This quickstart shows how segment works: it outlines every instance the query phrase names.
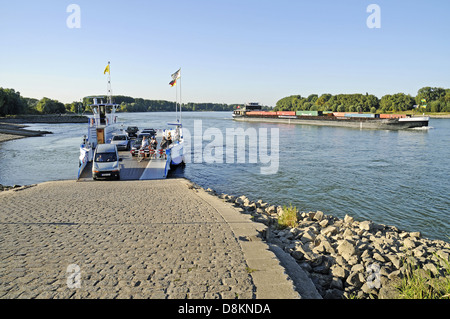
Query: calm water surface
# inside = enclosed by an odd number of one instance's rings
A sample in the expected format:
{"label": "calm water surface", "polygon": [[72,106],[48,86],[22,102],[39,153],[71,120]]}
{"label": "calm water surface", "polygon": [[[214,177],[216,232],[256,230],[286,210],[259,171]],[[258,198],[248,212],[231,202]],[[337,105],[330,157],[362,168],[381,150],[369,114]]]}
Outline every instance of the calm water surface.
{"label": "calm water surface", "polygon": [[[223,134],[224,144],[226,128],[265,128],[279,128],[279,171],[273,175],[261,175],[260,168],[268,165],[228,163],[189,163],[183,168],[172,172],[172,177],[185,177],[204,187],[210,187],[219,192],[236,195],[245,195],[254,200],[262,199],[267,202],[280,205],[295,205],[300,211],[318,210],[343,218],[346,213],[360,220],[370,219],[376,222],[396,226],[403,230],[420,231],[426,237],[449,241],[450,185],[450,119],[430,119],[430,129],[422,130],[389,131],[259,123],[242,123],[232,121],[230,113],[213,112],[209,113],[183,113],[183,125],[194,135],[194,120],[202,120],[203,133],[207,128],[218,128]],[[79,145],[86,130],[85,124],[32,124],[31,128],[51,131],[55,134],[42,137],[28,138],[0,143],[0,184],[6,185],[39,183],[52,180],[76,179],[78,168]],[[174,113],[128,113],[119,115],[119,120],[126,125],[157,128],[166,127],[166,123],[175,119]],[[210,141],[204,141],[203,146],[209,145]]]}

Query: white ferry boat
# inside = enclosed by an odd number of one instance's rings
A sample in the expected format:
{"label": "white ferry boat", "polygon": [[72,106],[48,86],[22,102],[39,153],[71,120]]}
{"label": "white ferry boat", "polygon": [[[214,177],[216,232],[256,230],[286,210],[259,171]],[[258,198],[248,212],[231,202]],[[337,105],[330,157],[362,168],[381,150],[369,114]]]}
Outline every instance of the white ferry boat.
{"label": "white ferry boat", "polygon": [[[153,156],[143,157],[144,160],[138,161],[127,151],[123,152],[119,152],[120,162],[120,179],[125,180],[138,180],[163,179],[167,177],[171,166],[184,164],[184,145],[183,130],[181,122],[181,105],[180,112],[176,111],[176,122],[172,123],[168,123],[170,129],[158,129],[156,135],[159,146],[163,138],[169,141],[168,145],[159,149],[152,151]],[[78,180],[92,180],[93,176],[92,171],[92,163],[96,147],[101,144],[110,144],[114,134],[127,134],[123,129],[123,125],[119,124],[117,120],[116,110],[119,105],[112,103],[112,96],[110,86],[110,75],[109,73],[108,84],[108,92],[107,103],[105,103],[97,97],[93,97],[93,104],[90,106],[93,114],[88,116],[88,125],[87,132],[80,147]],[[110,72],[108,63],[107,71]],[[150,155],[148,148],[146,153]]]}

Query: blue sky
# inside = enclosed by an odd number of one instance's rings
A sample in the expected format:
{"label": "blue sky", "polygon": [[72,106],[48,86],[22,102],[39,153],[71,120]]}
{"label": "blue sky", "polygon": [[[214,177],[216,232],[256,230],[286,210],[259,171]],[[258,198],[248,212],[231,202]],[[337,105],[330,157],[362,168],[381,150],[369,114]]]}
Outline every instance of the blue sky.
{"label": "blue sky", "polygon": [[[106,94],[106,76],[102,72],[110,60],[113,93],[151,99],[175,100],[176,90],[168,85],[172,73],[182,67],[182,102],[244,103],[253,101],[272,106],[281,98],[295,94],[306,96],[310,94],[368,93],[380,96],[401,92],[413,95],[423,86],[436,86],[450,88],[450,40],[449,1],[345,0],[290,1],[244,0],[126,1],[82,0],[0,1],[0,87],[15,88],[22,96],[40,98],[45,96],[68,103],[93,94]],[[370,29],[365,22],[370,14],[365,11],[372,2],[381,8],[381,29]],[[79,5],[81,28],[68,29],[66,21],[70,14],[65,11],[71,3]]]}

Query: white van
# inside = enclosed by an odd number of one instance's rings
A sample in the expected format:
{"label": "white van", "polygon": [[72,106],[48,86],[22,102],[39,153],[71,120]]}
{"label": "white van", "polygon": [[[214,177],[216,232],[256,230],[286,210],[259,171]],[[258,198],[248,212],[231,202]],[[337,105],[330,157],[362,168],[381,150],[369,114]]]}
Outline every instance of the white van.
{"label": "white van", "polygon": [[100,177],[115,177],[120,180],[120,167],[119,163],[121,160],[119,157],[118,151],[116,145],[112,144],[99,144],[96,148],[94,155],[92,167],[92,175],[94,180]]}

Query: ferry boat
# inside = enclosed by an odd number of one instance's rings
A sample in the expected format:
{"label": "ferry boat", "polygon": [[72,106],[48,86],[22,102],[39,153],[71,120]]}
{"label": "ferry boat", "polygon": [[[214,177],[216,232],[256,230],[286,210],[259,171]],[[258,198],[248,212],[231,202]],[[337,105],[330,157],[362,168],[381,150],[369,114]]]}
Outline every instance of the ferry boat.
{"label": "ferry boat", "polygon": [[[156,137],[159,144],[163,137],[166,139],[170,139],[172,143],[166,148],[160,151],[165,153],[165,157],[157,156],[139,163],[128,151],[119,152],[122,167],[120,178],[123,180],[138,180],[161,179],[166,178],[172,166],[184,164],[184,141],[182,124],[178,121],[173,123],[168,123],[169,129],[157,129]],[[122,126],[117,120],[116,112],[117,104],[98,102],[98,98],[94,98],[94,102],[91,106],[93,114],[88,116],[88,126],[86,135],[83,136],[83,141],[80,148],[78,179],[88,180],[92,179],[91,171],[93,156],[97,145],[110,143],[114,134],[126,134]]]}
{"label": "ferry boat", "polygon": [[[121,161],[120,179],[131,180],[138,180],[161,179],[166,178],[171,167],[177,165],[184,164],[184,142],[183,131],[181,121],[181,106],[179,119],[176,111],[176,122],[172,123],[168,123],[170,129],[158,129],[156,136],[159,144],[163,137],[171,142],[166,148],[158,150],[159,156],[153,156],[147,161],[142,161],[138,162],[128,151],[119,153]],[[110,143],[114,134],[127,134],[122,125],[118,123],[116,114],[117,104],[112,103],[112,96],[110,86],[110,75],[108,81],[108,92],[107,103],[105,103],[97,97],[93,97],[93,104],[90,106],[94,114],[88,116],[88,125],[87,132],[80,147],[78,180],[92,180],[92,175],[91,169],[94,153],[97,145]],[[109,62],[105,73],[109,72]]]}
{"label": "ferry boat", "polygon": [[347,127],[363,129],[377,129],[396,130],[427,127],[429,123],[429,117],[423,116],[415,116],[403,114],[376,114],[360,113],[342,112],[320,111],[263,111],[259,103],[247,103],[244,107],[236,109],[233,113],[233,119],[237,121],[250,122],[262,122],[275,123],[330,126]]}

